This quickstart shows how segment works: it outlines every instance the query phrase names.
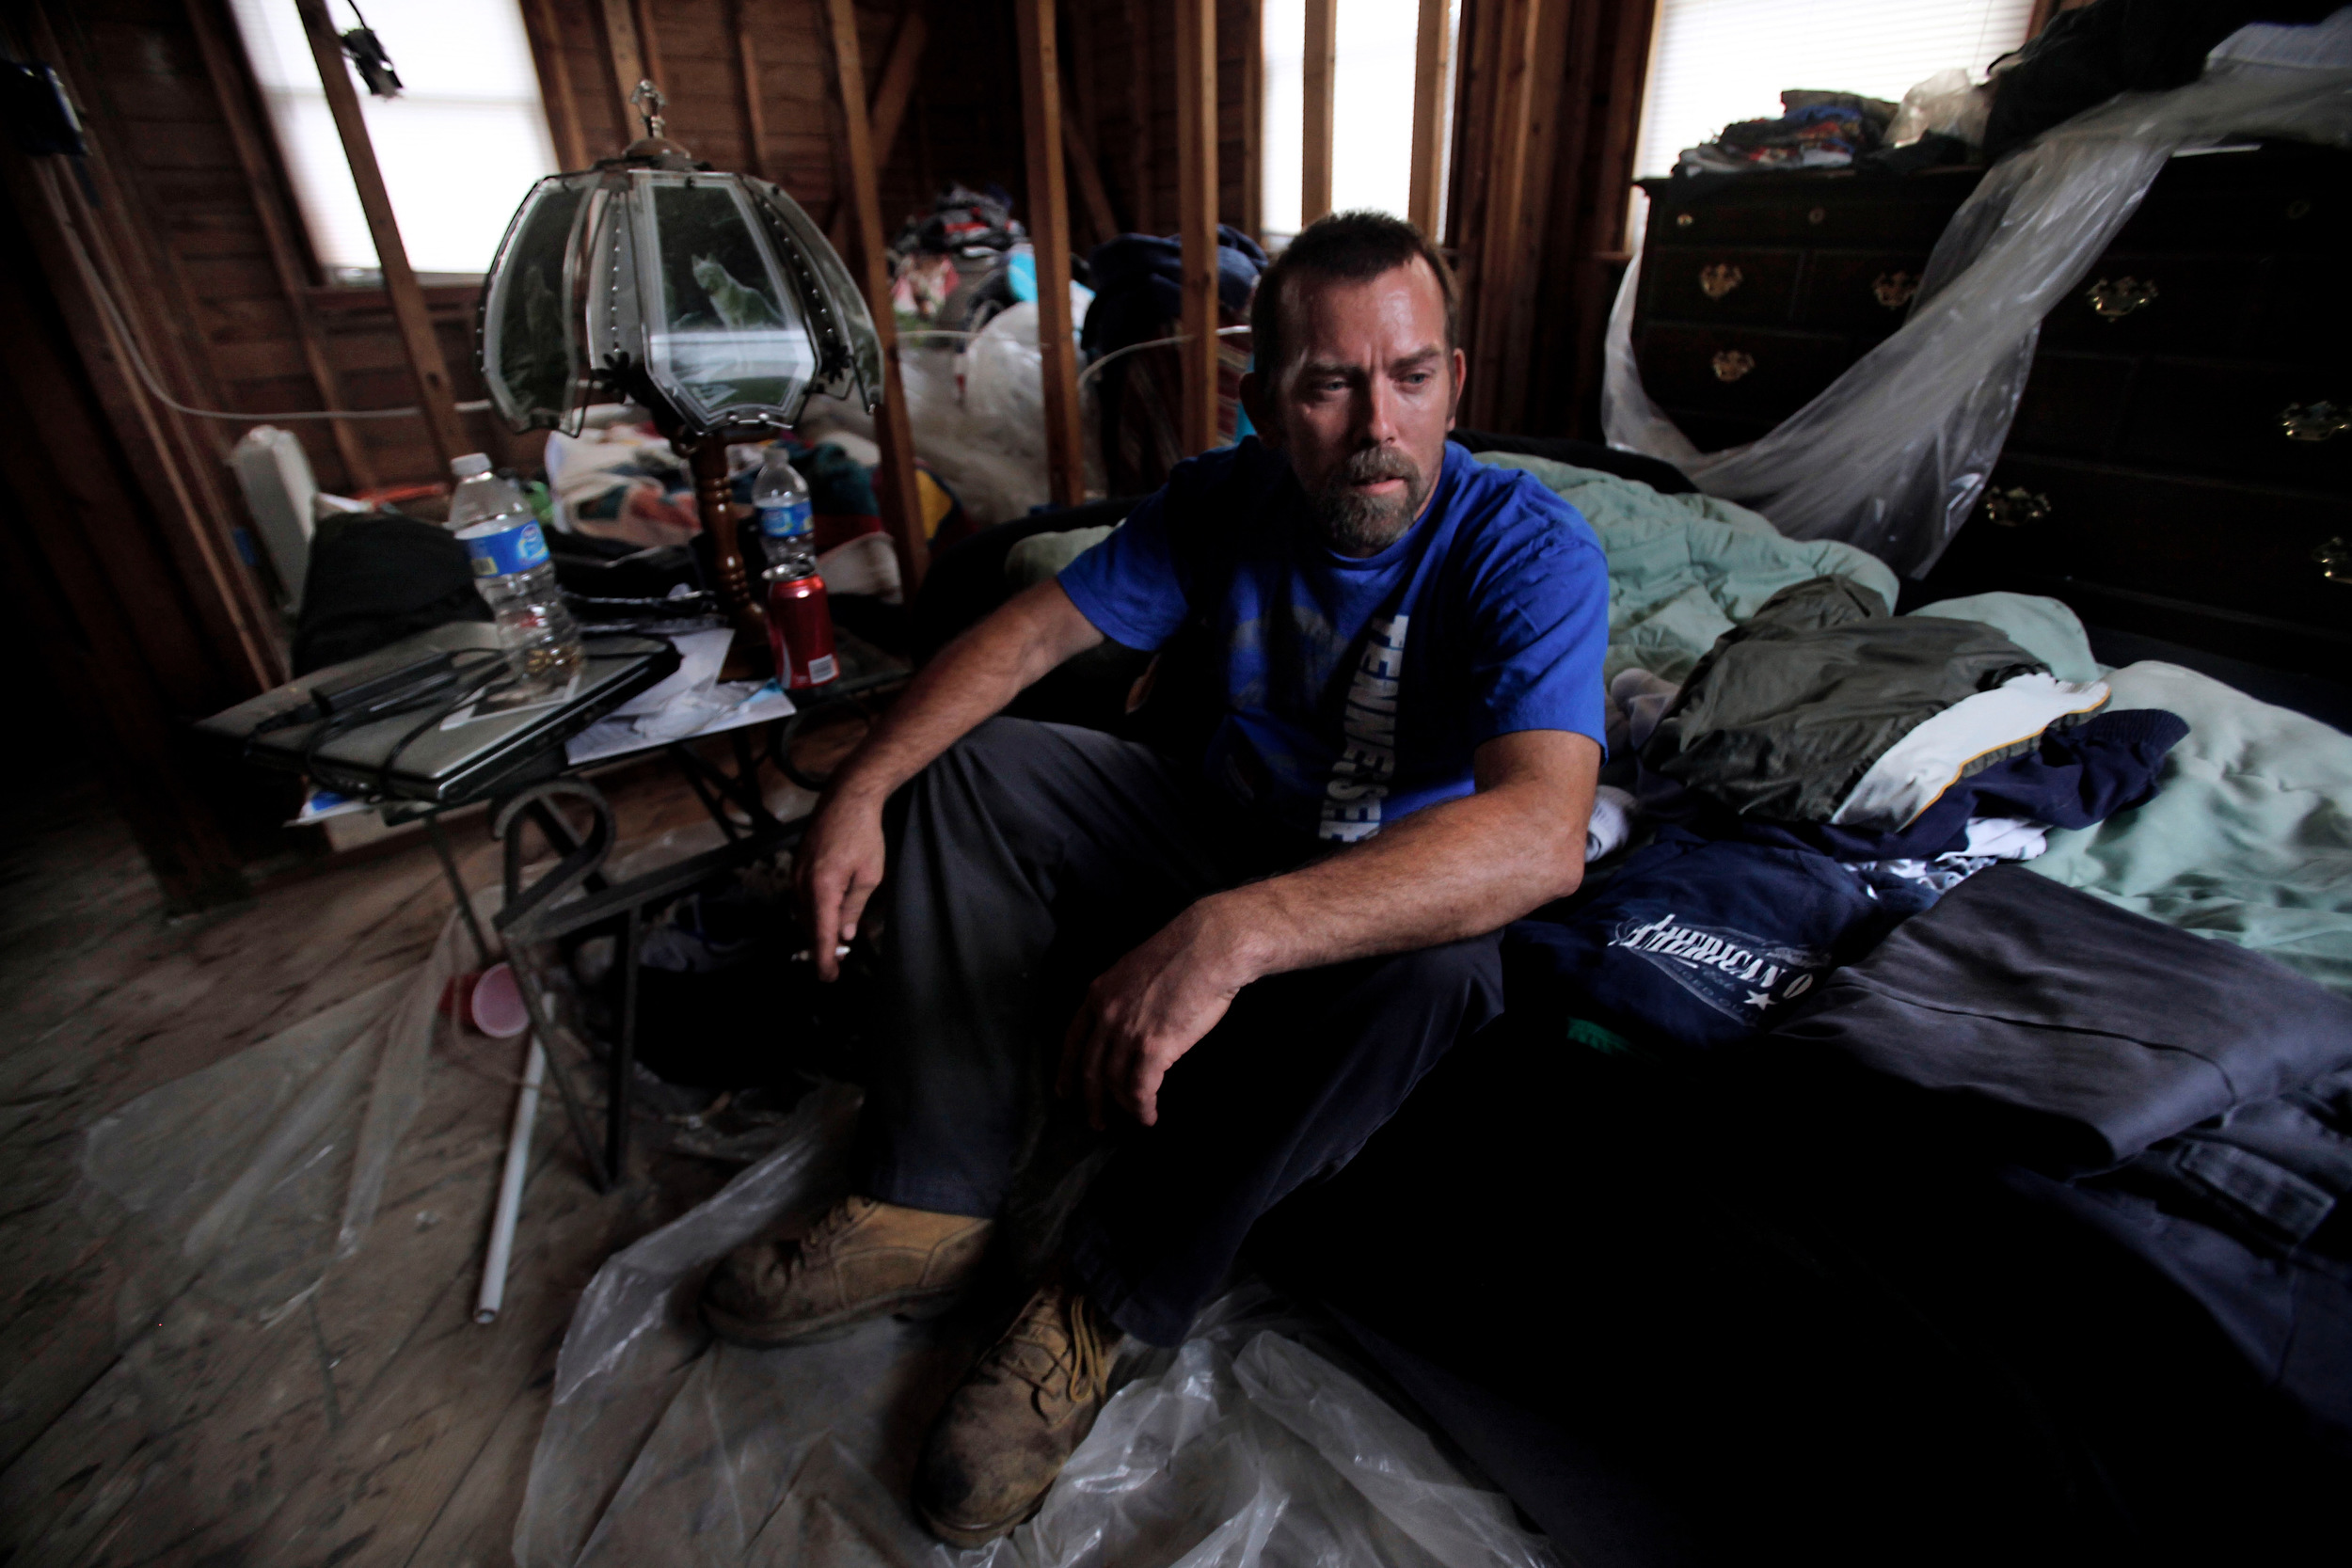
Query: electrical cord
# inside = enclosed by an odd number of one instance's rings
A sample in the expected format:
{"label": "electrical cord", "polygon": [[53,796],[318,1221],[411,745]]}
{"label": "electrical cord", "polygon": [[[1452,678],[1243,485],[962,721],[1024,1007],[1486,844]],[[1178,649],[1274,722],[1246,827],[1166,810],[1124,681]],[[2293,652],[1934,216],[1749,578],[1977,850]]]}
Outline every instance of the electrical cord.
{"label": "electrical cord", "polygon": [[[1179,334],[1131,344],[1106,354],[1089,364],[1077,378],[1077,386],[1082,392],[1089,381],[1109,364],[1128,355],[1151,348],[1182,344],[1190,341],[1190,334]],[[1246,333],[1252,330],[1248,325],[1216,328],[1216,336],[1222,337]]]}
{"label": "electrical cord", "polygon": [[[384,409],[290,411],[258,413],[207,409],[180,403],[163,388],[109,287],[89,257],[70,218],[62,227],[84,279],[121,341],[129,366],[149,393],[168,407],[185,416],[245,423],[321,420],[358,420],[422,417],[423,409],[414,404]],[[489,400],[475,400],[453,404],[459,413],[485,412],[493,407]]]}

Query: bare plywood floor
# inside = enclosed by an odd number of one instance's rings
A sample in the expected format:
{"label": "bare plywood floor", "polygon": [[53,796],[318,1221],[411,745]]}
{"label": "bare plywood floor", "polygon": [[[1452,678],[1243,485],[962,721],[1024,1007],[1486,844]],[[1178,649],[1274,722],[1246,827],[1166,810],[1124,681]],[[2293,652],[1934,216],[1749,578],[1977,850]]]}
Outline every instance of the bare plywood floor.
{"label": "bare plywood floor", "polygon": [[[126,1242],[95,1234],[77,1204],[76,1169],[85,1129],[144,1092],[211,1065],[421,962],[452,906],[430,848],[419,839],[363,862],[293,872],[233,909],[168,921],[135,847],[90,780],[65,773],[32,783],[0,806],[0,1559],[10,1565],[503,1564],[561,1339],[579,1294],[607,1254],[680,1212],[726,1179],[724,1167],[641,1152],[628,1186],[601,1198],[587,1184],[551,1099],[542,1118],[503,1318],[486,1329],[469,1317],[518,1064],[516,1041],[437,1045],[423,1106],[401,1145],[373,1229],[316,1293],[265,1326],[183,1303],[153,1330],[116,1323]],[[664,768],[609,783],[624,842],[702,819],[691,794]],[[478,819],[452,828],[470,884],[496,879],[496,853]],[[817,767],[853,736],[812,736],[799,754]]]}

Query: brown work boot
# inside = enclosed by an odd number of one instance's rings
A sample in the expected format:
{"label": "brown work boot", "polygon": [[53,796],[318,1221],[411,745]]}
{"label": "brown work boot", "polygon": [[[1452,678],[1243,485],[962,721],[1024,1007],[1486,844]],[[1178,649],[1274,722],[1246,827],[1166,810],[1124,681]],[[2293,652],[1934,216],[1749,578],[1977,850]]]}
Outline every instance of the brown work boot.
{"label": "brown work boot", "polygon": [[1117,1331],[1078,1291],[1050,1284],[1039,1290],[1004,1335],[969,1372],[929,1434],[914,1481],[914,1502],[930,1528],[944,1541],[968,1549],[1006,1534],[1035,1512],[1061,1468],[1090,1429],[1104,1402]]}
{"label": "brown work boot", "polygon": [[737,1248],[712,1273],[703,1291],[702,1316],[715,1334],[732,1343],[764,1349],[809,1340],[882,1315],[926,1316],[952,1306],[978,1264],[993,1228],[993,1221],[909,1208],[850,1196],[797,1240],[762,1240]]}

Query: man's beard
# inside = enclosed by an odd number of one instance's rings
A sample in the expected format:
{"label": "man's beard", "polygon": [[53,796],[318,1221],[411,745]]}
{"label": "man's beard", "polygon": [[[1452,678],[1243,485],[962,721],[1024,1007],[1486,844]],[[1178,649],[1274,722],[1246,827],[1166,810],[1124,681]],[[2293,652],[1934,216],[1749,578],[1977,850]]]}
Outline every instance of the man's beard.
{"label": "man's beard", "polygon": [[[1316,519],[1328,545],[1344,554],[1375,553],[1399,538],[1415,521],[1431,488],[1429,481],[1406,451],[1385,445],[1356,451],[1329,475],[1311,499]],[[1387,480],[1403,480],[1404,490],[1390,496],[1365,495],[1352,486]]]}

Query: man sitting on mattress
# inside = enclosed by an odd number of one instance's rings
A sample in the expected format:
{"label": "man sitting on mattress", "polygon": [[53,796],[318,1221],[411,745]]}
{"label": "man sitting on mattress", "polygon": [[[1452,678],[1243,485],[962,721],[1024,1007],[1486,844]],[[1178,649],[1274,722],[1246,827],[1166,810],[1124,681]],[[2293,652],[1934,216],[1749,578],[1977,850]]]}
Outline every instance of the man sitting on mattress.
{"label": "man sitting on mattress", "polygon": [[[947,1404],[922,1454],[914,1500],[939,1536],[966,1546],[1004,1534],[1032,1512],[1096,1418],[1119,1334],[1174,1346],[1224,1280],[1255,1220],[1294,1188],[1343,1166],[1451,1045],[1500,1012],[1499,927],[1578,887],[1602,748],[1608,566],[1584,520],[1524,473],[1484,467],[1446,440],[1466,376],[1449,269],[1414,228],[1364,212],[1311,225],[1263,276],[1252,309],[1257,369],[1241,387],[1259,437],[1186,462],[1104,542],[1011,600],[930,662],[835,776],[801,850],[797,878],[823,975],[880,890],[878,955],[892,1016],[872,1065],[852,1195],[799,1239],[747,1245],[714,1273],[703,1307],[720,1336],[751,1346],[790,1345],[881,1316],[944,1309],[973,1276],[1036,1125],[1056,1041],[1058,1088],[1117,1136],[1073,1218],[1061,1262]],[[1033,680],[1105,639],[1161,653],[1153,702],[1200,718],[1148,746],[1089,730],[993,717]],[[1405,1238],[1399,1266],[1439,1261]]]}

